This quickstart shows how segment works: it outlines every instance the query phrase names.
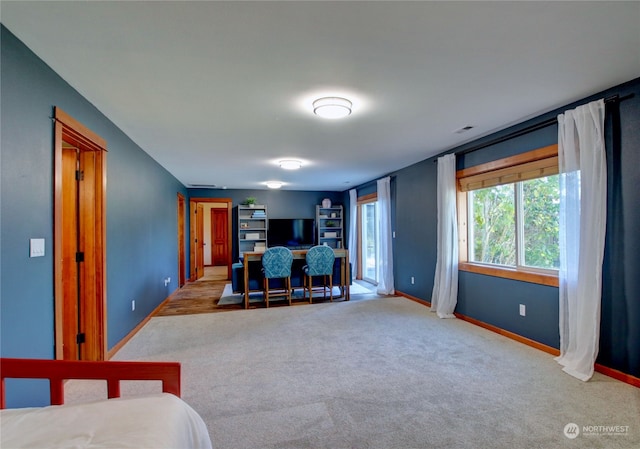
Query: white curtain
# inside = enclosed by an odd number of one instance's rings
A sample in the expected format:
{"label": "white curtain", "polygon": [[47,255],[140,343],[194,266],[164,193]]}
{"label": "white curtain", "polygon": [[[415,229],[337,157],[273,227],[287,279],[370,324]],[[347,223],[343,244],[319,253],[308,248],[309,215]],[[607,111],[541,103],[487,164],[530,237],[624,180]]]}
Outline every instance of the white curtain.
{"label": "white curtain", "polygon": [[349,253],[349,258],[351,265],[351,272],[354,277],[357,272],[358,249],[357,246],[357,223],[358,219],[357,212],[357,193],[356,189],[351,189],[349,192],[350,205],[349,228],[348,249]]}
{"label": "white curtain", "polygon": [[456,161],[454,153],[438,158],[437,172],[438,176],[437,199],[437,258],[431,302],[431,311],[436,312],[439,318],[456,318],[453,313],[457,303],[458,285],[458,244],[456,198],[457,194],[456,183]]}
{"label": "white curtain", "polygon": [[378,280],[377,293],[384,295],[394,295],[393,260],[392,233],[391,224],[391,205],[390,182],[390,177],[386,177],[377,181],[377,195],[379,215],[379,239],[377,263],[377,274]]}
{"label": "white curtain", "polygon": [[563,371],[585,382],[592,377],[599,344],[600,313],[603,257],[606,222],[606,160],[604,140],[604,100],[599,100],[558,115],[558,142],[560,181],[560,236],[559,307],[560,355],[556,360],[564,366]]}

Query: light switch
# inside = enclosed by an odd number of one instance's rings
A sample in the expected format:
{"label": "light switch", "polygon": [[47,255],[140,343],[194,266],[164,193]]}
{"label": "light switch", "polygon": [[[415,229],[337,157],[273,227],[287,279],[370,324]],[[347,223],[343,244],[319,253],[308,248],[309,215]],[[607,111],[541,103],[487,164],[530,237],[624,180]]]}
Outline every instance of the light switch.
{"label": "light switch", "polygon": [[36,238],[34,239],[30,239],[30,257],[43,257],[45,254],[45,238]]}

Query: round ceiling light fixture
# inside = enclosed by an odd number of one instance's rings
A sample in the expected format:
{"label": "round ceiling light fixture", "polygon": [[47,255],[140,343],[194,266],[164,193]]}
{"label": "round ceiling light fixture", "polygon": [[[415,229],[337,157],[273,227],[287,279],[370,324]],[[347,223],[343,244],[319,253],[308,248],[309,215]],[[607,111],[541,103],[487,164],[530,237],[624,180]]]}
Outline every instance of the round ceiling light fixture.
{"label": "round ceiling light fixture", "polygon": [[297,160],[281,160],[280,162],[279,160],[279,165],[282,169],[291,170],[296,170],[302,167],[302,162]]}
{"label": "round ceiling light fixture", "polygon": [[338,119],[346,117],[350,115],[352,111],[352,103],[350,100],[340,97],[324,97],[318,99],[313,102],[313,110],[315,114],[323,118],[330,119]]}
{"label": "round ceiling light fixture", "polygon": [[278,181],[268,181],[267,183],[266,181],[266,186],[271,189],[278,189],[282,187],[283,183]]}

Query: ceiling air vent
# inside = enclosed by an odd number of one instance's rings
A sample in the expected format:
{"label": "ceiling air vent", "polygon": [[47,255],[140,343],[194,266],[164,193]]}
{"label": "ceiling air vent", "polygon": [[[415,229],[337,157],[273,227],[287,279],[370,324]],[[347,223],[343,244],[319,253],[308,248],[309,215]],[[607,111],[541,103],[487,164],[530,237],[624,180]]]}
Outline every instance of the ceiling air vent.
{"label": "ceiling air vent", "polygon": [[205,188],[214,189],[219,187],[217,185],[207,184],[190,184],[189,187],[194,188]]}
{"label": "ceiling air vent", "polygon": [[459,134],[465,133],[466,132],[474,128],[474,126],[472,125],[467,125],[465,126],[460,128],[454,131],[454,133]]}

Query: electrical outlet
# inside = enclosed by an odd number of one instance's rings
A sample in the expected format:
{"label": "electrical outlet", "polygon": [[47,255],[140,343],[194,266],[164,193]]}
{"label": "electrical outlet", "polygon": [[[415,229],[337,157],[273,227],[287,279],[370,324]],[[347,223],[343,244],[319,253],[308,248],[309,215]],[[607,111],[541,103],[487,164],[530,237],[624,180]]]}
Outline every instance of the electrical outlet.
{"label": "electrical outlet", "polygon": [[134,311],[135,311],[135,300],[132,300],[131,303],[131,310]]}
{"label": "electrical outlet", "polygon": [[519,307],[519,312],[520,316],[526,316],[526,306],[524,304],[520,304]]}
{"label": "electrical outlet", "polygon": [[412,275],[411,279],[411,283],[412,285],[415,284],[415,279]]}

